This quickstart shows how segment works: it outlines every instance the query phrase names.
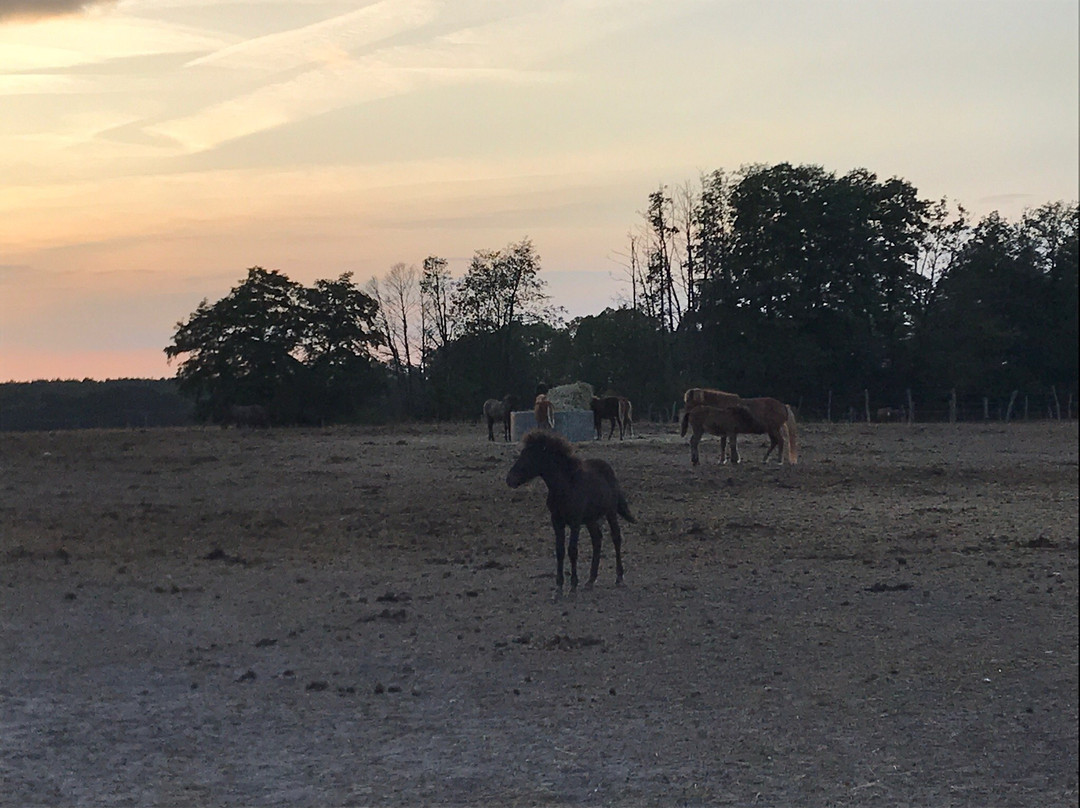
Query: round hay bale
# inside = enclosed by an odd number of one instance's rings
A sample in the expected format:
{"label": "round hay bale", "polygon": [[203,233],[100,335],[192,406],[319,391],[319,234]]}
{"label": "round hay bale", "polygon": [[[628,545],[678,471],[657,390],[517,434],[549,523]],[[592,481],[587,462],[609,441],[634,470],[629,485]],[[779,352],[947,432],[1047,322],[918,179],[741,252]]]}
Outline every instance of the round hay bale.
{"label": "round hay bale", "polygon": [[561,410],[589,410],[591,400],[594,394],[592,386],[584,382],[577,382],[572,384],[562,385],[550,389],[547,394],[557,412]]}
{"label": "round hay bale", "polygon": [[[593,415],[591,410],[573,409],[569,410],[555,410],[555,431],[572,442],[589,441],[594,436]],[[511,436],[514,441],[520,441],[525,433],[536,427],[535,413],[531,410],[511,412]]]}

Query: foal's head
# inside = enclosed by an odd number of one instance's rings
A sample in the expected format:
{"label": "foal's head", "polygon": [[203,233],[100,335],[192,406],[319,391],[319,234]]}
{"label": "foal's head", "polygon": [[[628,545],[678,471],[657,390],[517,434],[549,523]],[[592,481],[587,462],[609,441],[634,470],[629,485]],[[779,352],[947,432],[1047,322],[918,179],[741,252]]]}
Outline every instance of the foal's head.
{"label": "foal's head", "polygon": [[526,434],[522,440],[522,448],[518,458],[508,473],[506,479],[508,486],[516,488],[543,473],[544,471],[576,462],[573,446],[564,438],[556,433],[545,430],[533,430]]}

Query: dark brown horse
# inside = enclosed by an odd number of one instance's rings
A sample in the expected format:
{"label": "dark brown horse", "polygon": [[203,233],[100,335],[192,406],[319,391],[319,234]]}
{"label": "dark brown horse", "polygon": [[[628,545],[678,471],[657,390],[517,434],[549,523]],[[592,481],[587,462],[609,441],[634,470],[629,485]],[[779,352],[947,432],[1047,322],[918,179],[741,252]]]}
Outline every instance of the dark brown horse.
{"label": "dark brown horse", "polygon": [[537,428],[555,430],[555,413],[554,406],[548,398],[546,394],[538,394],[534,403],[534,414]]}
{"label": "dark brown horse", "polygon": [[597,440],[602,438],[602,424],[604,420],[610,420],[610,426],[608,438],[610,440],[617,425],[622,439],[624,432],[623,421],[621,415],[621,398],[617,396],[608,396],[600,397],[592,396],[590,403],[590,408],[593,413],[595,431]]}
{"label": "dark brown horse", "polygon": [[692,465],[696,465],[700,462],[698,449],[702,436],[705,432],[721,437],[721,463],[726,462],[726,441],[731,438],[731,459],[734,464],[739,461],[735,437],[740,433],[755,434],[759,429],[759,424],[746,406],[740,405],[717,407],[706,405],[699,405],[684,413],[681,428],[681,435],[686,436],[688,426],[692,428],[690,443]]}
{"label": "dark brown horse", "polygon": [[501,401],[496,399],[488,399],[483,406],[483,413],[487,423],[489,441],[495,441],[493,429],[494,424],[501,421],[503,423],[504,441],[511,441],[511,414],[515,405],[515,398],[511,395],[506,395]]}
{"label": "dark brown horse", "polygon": [[[621,583],[623,576],[619,516],[631,523],[635,522],[612,468],[606,461],[595,459],[582,460],[575,455],[572,445],[557,433],[534,429],[523,437],[521,453],[507,475],[506,482],[512,488],[516,488],[539,475],[548,487],[547,503],[556,540],[557,584],[561,591],[564,580],[564,555],[569,554],[571,573],[570,582],[571,590],[577,587],[577,557],[579,532],[583,524],[587,528],[592,542],[591,570],[587,586],[591,586],[597,578],[601,549],[602,534],[600,520],[605,517],[609,526],[616,559],[616,582]],[[570,531],[568,548],[566,542],[566,529],[569,525]]]}

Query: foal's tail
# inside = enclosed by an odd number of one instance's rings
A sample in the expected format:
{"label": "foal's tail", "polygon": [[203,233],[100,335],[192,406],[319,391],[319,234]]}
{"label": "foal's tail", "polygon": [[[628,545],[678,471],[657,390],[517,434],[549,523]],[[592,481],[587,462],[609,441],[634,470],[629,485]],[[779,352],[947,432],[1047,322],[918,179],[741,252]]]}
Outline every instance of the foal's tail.
{"label": "foal's tail", "polygon": [[620,493],[617,506],[617,512],[624,520],[630,523],[636,523],[636,520],[630,512],[627,501],[624,496]]}
{"label": "foal's tail", "polygon": [[788,433],[786,447],[790,464],[796,464],[798,460],[798,449],[796,423],[794,413],[790,405],[785,405],[787,412],[786,428]]}

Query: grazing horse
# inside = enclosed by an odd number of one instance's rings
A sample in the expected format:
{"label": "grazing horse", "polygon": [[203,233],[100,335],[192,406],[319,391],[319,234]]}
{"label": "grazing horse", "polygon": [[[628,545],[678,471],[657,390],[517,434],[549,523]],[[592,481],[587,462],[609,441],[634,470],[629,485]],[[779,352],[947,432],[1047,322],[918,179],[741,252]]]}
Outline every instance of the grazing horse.
{"label": "grazing horse", "polygon": [[[591,571],[587,586],[591,586],[597,579],[602,539],[600,520],[605,517],[609,526],[616,559],[616,583],[621,583],[623,578],[619,516],[631,523],[635,522],[612,468],[607,462],[599,459],[582,460],[575,455],[573,447],[566,439],[556,433],[535,429],[524,436],[520,455],[506,476],[508,486],[515,488],[540,475],[548,487],[547,503],[556,540],[557,585],[561,591],[564,580],[564,555],[569,554],[571,572],[570,583],[572,591],[577,585],[577,546],[581,526],[585,524],[592,541]],[[566,526],[570,528],[568,548],[566,542]]]}
{"label": "grazing horse", "polygon": [[763,460],[767,460],[773,449],[778,448],[778,462],[783,463],[785,450],[790,464],[797,463],[798,449],[795,417],[791,407],[773,398],[760,398],[744,399],[729,393],[696,389],[688,390],[684,398],[687,406],[682,415],[681,435],[686,435],[688,421],[695,409],[701,406],[727,407],[741,406],[746,408],[756,423],[753,429],[729,430],[721,434],[721,449],[723,455],[726,438],[731,437],[731,462],[739,463],[736,434],[767,434],[771,442]]}
{"label": "grazing horse", "polygon": [[699,405],[684,414],[681,425],[681,435],[685,436],[689,425],[693,430],[690,442],[692,465],[698,465],[699,461],[698,447],[702,436],[705,432],[721,437],[721,463],[726,462],[726,440],[731,437],[731,457],[733,464],[739,461],[735,438],[740,433],[754,434],[760,432],[760,425],[746,406],[738,405],[719,407],[708,405]]}
{"label": "grazing horse", "polygon": [[[798,451],[796,421],[792,407],[772,398],[761,398],[741,399],[740,403],[748,409],[760,428],[750,434],[767,434],[770,439],[770,445],[762,461],[767,461],[773,449],[777,449],[778,462],[783,465],[785,450],[789,464],[796,464],[798,460]],[[734,438],[732,438],[732,450],[734,462],[739,462]]]}
{"label": "grazing horse", "polygon": [[554,406],[548,398],[546,394],[541,394],[536,397],[534,405],[534,412],[537,428],[555,430],[555,415]]}
{"label": "grazing horse", "polygon": [[697,406],[706,405],[721,407],[740,403],[740,397],[736,394],[705,388],[690,388],[684,392],[685,412]]}
{"label": "grazing horse", "polygon": [[269,414],[265,407],[257,405],[230,405],[226,418],[223,422],[223,427],[231,423],[238,428],[245,426],[253,428],[261,427],[267,429],[270,425],[270,419]]}
{"label": "grazing horse", "polygon": [[623,436],[623,422],[621,418],[621,399],[617,396],[610,396],[600,397],[592,396],[590,403],[590,408],[593,412],[596,441],[602,438],[602,422],[606,419],[610,421],[610,427],[608,437],[609,441],[617,424],[621,440]]}
{"label": "grazing horse", "polygon": [[[619,397],[619,415],[623,430],[629,433],[630,437],[633,437],[632,404],[628,398]],[[622,438],[622,431],[619,436]]]}
{"label": "grazing horse", "polygon": [[495,423],[500,421],[503,423],[504,441],[511,441],[511,415],[516,399],[511,395],[506,395],[502,400],[490,399],[484,402],[483,411],[487,424],[489,440],[495,441],[493,429]]}

